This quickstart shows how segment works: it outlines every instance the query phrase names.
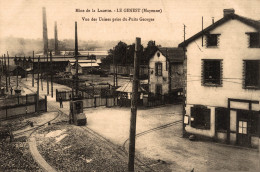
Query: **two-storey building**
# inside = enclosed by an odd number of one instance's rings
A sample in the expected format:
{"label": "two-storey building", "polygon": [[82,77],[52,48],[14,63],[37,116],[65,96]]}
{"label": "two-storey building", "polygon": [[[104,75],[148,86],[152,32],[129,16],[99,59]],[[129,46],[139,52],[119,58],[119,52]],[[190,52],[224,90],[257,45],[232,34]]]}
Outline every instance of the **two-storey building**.
{"label": "two-storey building", "polygon": [[254,20],[244,17],[235,14],[234,9],[225,9],[223,18],[222,18],[200,32],[178,45],[184,48],[187,58],[186,106],[186,114],[184,117],[185,131],[188,133],[203,136],[232,144],[247,146],[257,147],[259,143],[259,138],[260,122],[259,118],[260,114],[260,47],[260,24],[259,20]]}

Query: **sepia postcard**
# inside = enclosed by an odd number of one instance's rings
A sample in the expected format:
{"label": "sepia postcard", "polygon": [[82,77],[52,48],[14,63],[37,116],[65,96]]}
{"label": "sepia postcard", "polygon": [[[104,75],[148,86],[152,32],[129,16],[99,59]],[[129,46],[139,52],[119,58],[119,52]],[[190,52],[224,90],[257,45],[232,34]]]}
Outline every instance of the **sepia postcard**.
{"label": "sepia postcard", "polygon": [[70,171],[111,172],[131,171],[158,172],[185,171],[189,172],[236,171],[260,171],[260,19],[259,0],[101,0],[0,0],[0,160],[0,171]]}

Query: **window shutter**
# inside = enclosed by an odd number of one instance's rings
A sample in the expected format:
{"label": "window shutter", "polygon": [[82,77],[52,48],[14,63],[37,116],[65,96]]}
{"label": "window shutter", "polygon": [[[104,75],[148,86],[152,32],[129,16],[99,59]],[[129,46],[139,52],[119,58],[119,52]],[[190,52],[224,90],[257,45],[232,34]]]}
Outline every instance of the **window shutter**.
{"label": "window shutter", "polygon": [[223,82],[223,60],[221,60],[220,63],[220,86],[222,86]]}
{"label": "window shutter", "polygon": [[[257,76],[258,80],[258,89],[260,89],[260,59],[258,62],[258,78]],[[260,42],[260,41],[259,40],[259,42]]]}
{"label": "window shutter", "polygon": [[[195,113],[195,108],[193,107],[191,107],[191,118],[194,118],[195,120],[196,116],[195,118],[196,114],[195,116],[196,111]],[[191,119],[191,127],[195,127],[195,121],[192,121]]]}
{"label": "window shutter", "polygon": [[245,75],[246,71],[245,73],[246,69],[246,63],[244,59],[243,61],[243,65],[242,78],[243,78],[242,83],[242,88],[245,89],[245,79],[246,79]]}
{"label": "window shutter", "polygon": [[202,60],[201,65],[201,84],[203,87],[204,83],[204,60]]}

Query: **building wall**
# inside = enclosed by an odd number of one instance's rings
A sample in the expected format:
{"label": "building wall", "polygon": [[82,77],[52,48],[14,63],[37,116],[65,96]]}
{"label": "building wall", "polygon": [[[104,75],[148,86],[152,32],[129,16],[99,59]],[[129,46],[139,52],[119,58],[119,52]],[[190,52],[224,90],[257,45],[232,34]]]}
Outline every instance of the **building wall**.
{"label": "building wall", "polygon": [[173,63],[169,64],[171,65],[170,71],[171,70],[170,74],[171,80],[171,90],[183,88],[184,72],[183,63]]}
{"label": "building wall", "polygon": [[[159,51],[158,50],[150,60],[149,63],[149,73],[150,71],[149,78],[149,82],[150,80],[149,87],[149,92],[156,93],[156,86],[157,84],[161,84],[162,86],[162,94],[168,94],[169,92],[169,80],[168,76],[169,70],[169,64],[167,67],[167,71],[166,68],[166,57]],[[156,76],[155,74],[156,72],[155,65],[157,62],[161,62],[162,64],[162,76]],[[158,53],[160,54],[158,58]]]}
{"label": "building wall", "polygon": [[[246,89],[243,88],[243,60],[260,60],[260,48],[248,48],[248,36],[245,32],[258,32],[253,28],[244,24],[237,20],[231,20],[211,31],[210,33],[220,34],[218,47],[214,48],[206,48],[205,41],[206,43],[206,38],[204,35],[204,47],[201,46],[201,37],[189,44],[187,48],[187,99],[186,114],[190,116],[190,107],[196,104],[204,105],[211,109],[211,119],[213,124],[213,119],[215,119],[214,108],[217,107],[228,107],[228,98],[251,100],[255,100],[260,101],[260,90]],[[203,86],[201,81],[202,59],[223,59],[223,82],[221,87],[211,87]],[[193,128],[189,125],[185,128],[187,132],[198,133],[212,137],[214,136],[214,126],[215,125],[211,125],[211,129],[207,131],[202,131],[202,130]],[[248,104],[242,103],[233,103],[233,108],[248,109]],[[259,111],[260,109],[260,104],[252,104],[252,110]],[[230,115],[232,123],[235,117],[231,115],[236,113],[233,111]]]}

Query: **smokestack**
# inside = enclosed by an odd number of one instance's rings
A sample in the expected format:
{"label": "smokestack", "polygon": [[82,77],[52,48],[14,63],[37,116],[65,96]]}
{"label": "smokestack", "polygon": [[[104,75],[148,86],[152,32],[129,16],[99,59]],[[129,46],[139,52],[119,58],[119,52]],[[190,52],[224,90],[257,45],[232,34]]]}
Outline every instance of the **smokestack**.
{"label": "smokestack", "polygon": [[77,58],[78,54],[78,43],[77,30],[77,22],[75,22],[75,55]]}
{"label": "smokestack", "polygon": [[54,35],[55,39],[55,55],[58,55],[59,54],[58,45],[58,38],[57,27],[57,23],[55,20],[55,29],[54,27],[55,31]]}
{"label": "smokestack", "polygon": [[43,36],[44,50],[44,55],[47,55],[48,51],[48,41],[47,28],[46,15],[46,11],[45,7],[42,8],[43,16]]}
{"label": "smokestack", "polygon": [[230,9],[224,9],[223,12],[224,17],[228,15],[236,13],[234,12],[236,11],[232,8]]}

